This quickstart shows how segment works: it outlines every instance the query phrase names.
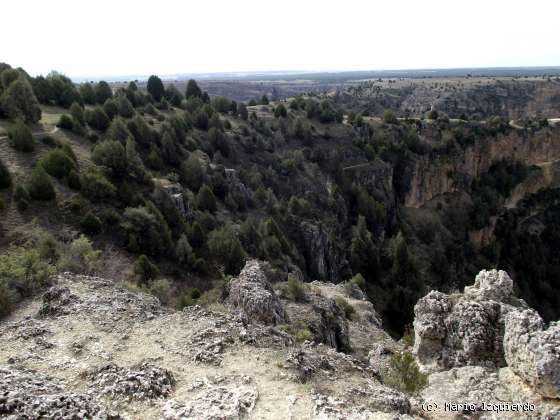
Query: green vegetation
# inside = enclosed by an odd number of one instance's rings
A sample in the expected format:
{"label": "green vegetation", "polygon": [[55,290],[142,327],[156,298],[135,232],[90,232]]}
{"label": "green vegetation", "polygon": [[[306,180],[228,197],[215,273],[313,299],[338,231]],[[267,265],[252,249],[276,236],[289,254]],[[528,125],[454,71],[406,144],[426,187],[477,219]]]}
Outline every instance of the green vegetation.
{"label": "green vegetation", "polygon": [[0,158],[0,189],[2,189],[9,188],[12,184],[12,178],[9,170],[3,161]]}
{"label": "green vegetation", "polygon": [[[179,296],[196,283],[204,295],[222,273],[237,274],[247,258],[264,259],[281,272],[301,271],[304,280],[346,281],[348,293],[357,293],[356,287],[369,296],[396,337],[411,322],[414,302],[432,288],[448,292],[450,287],[463,287],[480,268],[500,267],[514,275],[521,295],[548,320],[559,318],[560,288],[555,280],[560,269],[557,253],[558,245],[559,198],[550,190],[528,195],[512,209],[504,206],[520,183],[540,173],[515,161],[494,162],[487,172],[473,180],[466,174],[448,173],[449,183],[462,194],[439,194],[427,205],[413,210],[404,204],[415,196],[414,176],[419,162],[456,164],[468,146],[482,151],[513,131],[529,139],[555,136],[557,128],[536,117],[519,122],[521,128],[512,128],[504,117],[450,119],[444,112],[430,112],[427,119],[408,119],[394,98],[380,95],[376,102],[358,103],[362,95],[300,95],[285,103],[275,92],[244,104],[221,96],[210,97],[191,79],[183,92],[153,76],[147,84],[89,83],[75,84],[59,72],[32,78],[19,69],[0,64],[0,116],[16,151],[37,152],[25,155],[11,151],[0,161],[0,188],[7,215],[15,204],[25,218],[34,217],[61,231],[82,231],[95,236],[103,247],[124,247],[137,258],[143,254],[164,275],[142,280],[142,288],[169,302],[172,292]],[[83,238],[76,243],[73,258],[61,257],[67,266],[80,271],[84,255],[96,255]],[[292,277],[280,286],[285,297],[298,301],[306,299],[306,284]],[[44,104],[44,132],[55,123],[69,131],[54,132],[35,143],[31,129],[41,116],[37,103]],[[495,236],[480,244],[469,241],[476,230],[494,226]],[[182,304],[198,301],[186,292]],[[71,244],[63,244],[57,252],[65,255]],[[352,316],[350,308],[339,301],[347,316]],[[53,200],[51,204],[37,205],[36,200]],[[95,272],[100,264],[92,263],[87,271]],[[79,154],[79,165],[71,144]],[[68,111],[53,110],[54,105]]]}
{"label": "green vegetation", "polygon": [[158,269],[149,259],[146,255],[140,255],[134,264],[133,271],[135,277],[137,282],[142,285],[147,283],[151,280],[154,280],[159,273]]}
{"label": "green vegetation", "polygon": [[55,177],[59,179],[69,176],[71,171],[76,171],[77,168],[74,160],[61,148],[56,148],[56,149],[49,151],[45,157],[41,161],[41,165],[46,171],[50,175]]}
{"label": "green vegetation", "polygon": [[34,200],[45,201],[53,200],[56,196],[56,192],[53,184],[49,176],[41,163],[37,163],[31,173],[28,185],[29,196]]}
{"label": "green vegetation", "polygon": [[47,286],[50,282],[50,278],[55,271],[55,267],[39,255],[39,251],[31,248],[20,247],[14,248],[0,254],[0,318],[9,314],[13,309],[14,305],[24,298],[29,296],[38,290]]}
{"label": "green vegetation", "polygon": [[306,292],[303,284],[292,275],[288,275],[287,286],[287,290],[292,300],[296,302],[304,302],[306,299]]}
{"label": "green vegetation", "polygon": [[160,102],[164,95],[165,89],[161,80],[158,76],[153,75],[148,78],[147,85],[147,89],[150,94],[156,102]]}
{"label": "green vegetation", "polygon": [[100,219],[90,210],[82,219],[80,222],[80,225],[83,231],[88,234],[96,234],[101,232],[102,227],[102,223]]}
{"label": "green vegetation", "polygon": [[409,394],[416,394],[424,388],[428,383],[427,375],[420,372],[419,368],[413,356],[410,352],[397,352],[392,355],[390,363],[390,370],[384,379],[385,383],[392,387]]}
{"label": "green vegetation", "polygon": [[32,87],[23,71],[9,68],[0,69],[0,116],[14,120],[21,119],[28,123],[37,123],[41,118],[41,111],[39,104]]}
{"label": "green vegetation", "polygon": [[34,149],[35,141],[31,131],[21,120],[17,120],[13,127],[10,129],[9,134],[10,144],[17,150],[23,152],[32,152]]}
{"label": "green vegetation", "polygon": [[353,319],[353,317],[355,313],[355,309],[347,300],[342,297],[336,297],[335,300],[336,304],[344,313],[346,318],[349,319]]}

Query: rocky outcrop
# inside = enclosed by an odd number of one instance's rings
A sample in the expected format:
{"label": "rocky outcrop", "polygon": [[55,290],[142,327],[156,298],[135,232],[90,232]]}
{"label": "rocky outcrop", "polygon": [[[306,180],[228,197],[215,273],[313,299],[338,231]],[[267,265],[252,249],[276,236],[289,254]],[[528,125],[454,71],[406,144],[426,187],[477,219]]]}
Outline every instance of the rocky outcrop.
{"label": "rocky outcrop", "polygon": [[492,367],[498,367],[506,365],[503,354],[504,316],[511,311],[525,306],[524,302],[512,297],[513,283],[505,271],[483,270],[477,276],[474,285],[465,288],[464,294],[448,295],[434,291],[418,301],[415,307],[415,318],[414,322],[415,334],[414,352],[421,363],[433,369],[440,370],[469,365]]}
{"label": "rocky outcrop", "polygon": [[306,299],[306,303],[287,303],[286,308],[289,318],[295,322],[308,328],[316,342],[327,344],[329,346],[340,351],[349,351],[351,347],[349,332],[348,322],[343,311],[336,303],[334,299],[323,296],[318,293],[308,293]]}
{"label": "rocky outcrop", "polygon": [[223,419],[235,419],[244,418],[251,413],[256,403],[258,396],[258,392],[255,387],[250,385],[251,381],[250,377],[246,376],[237,381],[233,378],[219,378],[212,381],[207,377],[198,379],[192,384],[191,389],[195,392],[195,396],[187,403],[181,403],[175,400],[168,400],[164,407],[164,418],[170,420],[191,418],[204,420]]}
{"label": "rocky outcrop", "polygon": [[41,418],[64,419],[89,418],[96,419],[111,419],[116,420],[122,418],[118,415],[108,413],[91,395],[65,391],[62,383],[54,378],[30,370],[8,367],[0,369],[0,417],[10,419],[36,419]]}
{"label": "rocky outcrop", "polygon": [[101,395],[110,397],[114,399],[129,399],[140,400],[166,397],[172,392],[175,384],[175,379],[172,372],[147,362],[142,362],[130,368],[125,368],[112,363],[97,367],[92,369],[84,375],[92,382],[91,387],[97,391]]}
{"label": "rocky outcrop", "polygon": [[560,323],[554,323],[546,330],[543,320],[535,311],[528,309],[525,303],[513,296],[513,282],[506,272],[495,270],[482,270],[476,278],[473,286],[465,287],[464,294],[448,295],[433,291],[419,301],[415,307],[415,335],[414,352],[424,369],[431,371],[439,371],[468,366],[476,366],[493,369],[507,366],[536,392],[545,397],[552,398],[560,398]]}
{"label": "rocky outcrop", "polygon": [[287,321],[285,310],[280,300],[276,295],[267,278],[266,271],[264,263],[256,260],[249,260],[237,278],[233,279],[230,283],[228,301],[232,306],[241,310],[246,315],[249,320],[274,325],[284,323]]}
{"label": "rocky outcrop", "polygon": [[542,395],[551,398],[560,398],[560,322],[551,323],[548,329],[544,329],[544,323],[541,317],[533,310],[524,310],[522,311],[512,311],[506,316],[504,342],[505,359],[509,367]]}

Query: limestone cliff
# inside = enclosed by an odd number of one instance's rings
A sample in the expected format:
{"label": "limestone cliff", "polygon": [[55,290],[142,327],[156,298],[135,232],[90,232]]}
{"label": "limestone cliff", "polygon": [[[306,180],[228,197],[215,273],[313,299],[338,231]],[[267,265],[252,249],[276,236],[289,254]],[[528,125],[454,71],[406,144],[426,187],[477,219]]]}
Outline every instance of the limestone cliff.
{"label": "limestone cliff", "polygon": [[555,126],[533,132],[517,129],[510,130],[505,134],[499,134],[496,138],[486,139],[478,139],[458,154],[449,156],[426,157],[415,160],[408,191],[405,197],[405,205],[409,207],[421,207],[438,195],[455,192],[468,190],[473,179],[488,171],[493,164],[501,160],[518,161],[530,165],[543,165],[560,159],[560,127]]}

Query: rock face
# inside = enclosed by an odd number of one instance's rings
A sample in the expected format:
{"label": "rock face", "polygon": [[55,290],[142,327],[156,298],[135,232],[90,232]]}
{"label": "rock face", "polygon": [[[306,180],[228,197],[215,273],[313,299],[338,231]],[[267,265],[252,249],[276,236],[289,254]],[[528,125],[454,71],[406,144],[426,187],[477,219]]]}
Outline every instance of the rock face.
{"label": "rock face", "polygon": [[500,134],[495,138],[477,140],[460,154],[455,157],[437,158],[422,158],[415,161],[405,200],[406,207],[421,207],[437,196],[443,194],[469,190],[472,180],[487,172],[494,163],[505,159],[511,161],[521,161],[528,165],[542,164],[560,159],[560,127],[552,127],[548,129],[529,133],[522,130],[512,129],[505,134]]}
{"label": "rock face", "polygon": [[255,321],[271,325],[281,324],[287,322],[287,317],[283,306],[278,297],[277,297],[268,280],[263,263],[256,260],[249,260],[237,278],[233,279],[230,284],[228,301],[232,306],[241,310],[251,321]]}
{"label": "rock face", "polygon": [[506,316],[504,342],[505,359],[509,367],[542,395],[551,398],[560,398],[560,322],[552,323],[548,329],[544,329],[544,323],[541,317],[533,310],[525,310],[523,311],[512,311]]}
{"label": "rock face", "polygon": [[306,262],[307,267],[307,271],[312,278],[330,281],[336,283],[349,276],[350,274],[348,262],[346,259],[344,250],[340,248],[329,232],[323,225],[309,222],[310,221],[302,221],[299,226],[299,235],[301,235],[301,241],[299,241],[303,246],[302,252]]}

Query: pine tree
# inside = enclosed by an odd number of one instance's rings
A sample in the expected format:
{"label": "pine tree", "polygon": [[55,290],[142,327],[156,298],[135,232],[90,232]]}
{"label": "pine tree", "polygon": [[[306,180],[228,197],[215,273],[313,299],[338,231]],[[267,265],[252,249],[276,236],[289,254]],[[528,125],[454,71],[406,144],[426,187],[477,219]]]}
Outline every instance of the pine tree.
{"label": "pine tree", "polygon": [[100,104],[104,104],[108,99],[112,98],[113,95],[112,90],[108,83],[104,81],[101,81],[96,84],[94,92],[95,92],[96,103]]}
{"label": "pine tree", "polygon": [[190,79],[187,84],[186,91],[185,95],[187,99],[194,97],[201,98],[202,96],[202,92],[195,80],[191,79]]}
{"label": "pine tree", "polygon": [[182,234],[178,241],[176,246],[175,253],[177,260],[182,264],[189,267],[193,265],[196,258],[192,248],[185,234]]}
{"label": "pine tree", "polygon": [[133,270],[139,284],[147,284],[151,280],[155,279],[159,273],[158,269],[149,259],[146,255],[142,254],[137,259],[134,264]]}
{"label": "pine tree", "polygon": [[212,191],[208,185],[203,185],[199,191],[196,198],[197,208],[202,211],[208,211],[212,213],[215,213],[217,209],[216,199]]}
{"label": "pine tree", "polygon": [[353,234],[350,251],[352,268],[355,273],[360,273],[365,276],[368,281],[376,279],[378,273],[379,263],[379,258],[377,249],[372,241],[371,234],[367,228],[366,221],[364,217],[360,215],[357,224],[353,229]]}
{"label": "pine tree", "polygon": [[155,75],[153,75],[148,78],[147,89],[150,94],[156,102],[160,102],[163,96],[165,91],[164,86],[160,78]]}

